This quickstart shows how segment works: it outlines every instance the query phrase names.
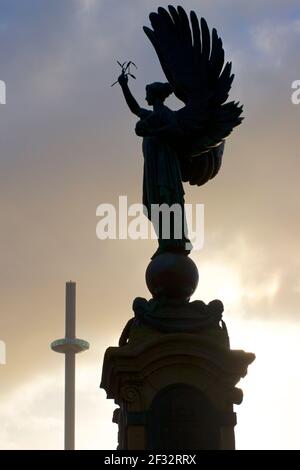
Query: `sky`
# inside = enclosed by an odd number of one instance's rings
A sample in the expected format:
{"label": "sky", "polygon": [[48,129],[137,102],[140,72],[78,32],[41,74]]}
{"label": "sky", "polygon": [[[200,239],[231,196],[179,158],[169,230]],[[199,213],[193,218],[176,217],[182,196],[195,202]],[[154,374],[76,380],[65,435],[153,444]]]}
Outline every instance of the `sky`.
{"label": "sky", "polygon": [[[149,24],[148,15],[158,7],[178,2],[159,0],[0,0],[0,79],[6,82],[6,105],[0,104],[0,208],[1,214],[0,339],[6,343],[6,365],[0,365],[0,449],[59,449],[63,447],[63,358],[50,350],[49,342],[64,335],[64,283],[71,279],[77,282],[77,335],[90,342],[92,349],[77,357],[77,395],[76,440],[78,449],[114,449],[118,430],[111,420],[114,405],[99,388],[103,355],[108,346],[116,345],[123,327],[132,314],[131,303],[136,296],[151,297],[144,282],[144,272],[156,247],[155,240],[97,240],[96,235],[96,208],[101,203],[117,204],[120,195],[127,195],[129,203],[141,202],[143,164],[140,139],[134,133],[135,117],[129,113],[118,85],[111,88],[120,71],[116,61],[133,60],[137,65],[136,80],[129,83],[140,105],[145,106],[145,84],[165,79],[154,51],[141,26]],[[243,102],[245,119],[227,140],[222,169],[216,178],[201,188],[186,186],[186,202],[205,204],[205,241],[203,249],[190,255],[199,268],[200,282],[193,298],[208,301],[219,297],[225,305],[224,318],[228,326],[232,347],[256,353],[256,360],[239,386],[244,390],[244,402],[237,408],[236,440],[238,449],[300,449],[300,439],[298,431],[300,382],[297,360],[300,354],[299,296],[300,292],[299,225],[300,188],[299,181],[299,130],[300,106],[291,103],[292,82],[300,79],[300,9],[298,0],[239,1],[235,0],[193,0],[182,2],[186,10],[193,9],[218,31],[223,40],[227,59],[232,60],[235,77],[231,98]],[[171,98],[167,103],[175,108],[180,104]]]}

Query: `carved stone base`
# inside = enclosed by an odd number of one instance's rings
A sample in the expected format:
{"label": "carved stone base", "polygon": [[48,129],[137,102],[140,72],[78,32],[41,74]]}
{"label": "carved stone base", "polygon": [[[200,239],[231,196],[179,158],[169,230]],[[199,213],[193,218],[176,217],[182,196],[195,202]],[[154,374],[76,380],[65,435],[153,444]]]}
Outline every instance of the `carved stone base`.
{"label": "carved stone base", "polygon": [[123,339],[122,346],[107,348],[104,359],[101,387],[106,389],[108,399],[114,399],[119,408],[115,411],[113,419],[119,426],[119,449],[137,450],[142,449],[192,449],[196,450],[207,449],[235,449],[234,428],[237,417],[233,411],[233,404],[241,404],[243,396],[242,391],[235,385],[246,375],[248,366],[255,358],[254,354],[229,348],[227,330],[219,326],[211,326],[202,329],[196,328],[194,332],[167,332],[157,331],[155,325],[134,320],[128,329],[127,339]]}

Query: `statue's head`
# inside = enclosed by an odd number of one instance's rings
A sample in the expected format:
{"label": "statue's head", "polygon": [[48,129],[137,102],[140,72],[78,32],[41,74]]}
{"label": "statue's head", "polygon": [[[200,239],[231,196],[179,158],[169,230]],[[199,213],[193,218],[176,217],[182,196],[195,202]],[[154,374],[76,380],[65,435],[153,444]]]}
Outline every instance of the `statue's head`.
{"label": "statue's head", "polygon": [[146,100],[150,106],[151,105],[152,105],[158,100],[162,102],[173,92],[173,90],[172,86],[168,83],[155,82],[146,86]]}

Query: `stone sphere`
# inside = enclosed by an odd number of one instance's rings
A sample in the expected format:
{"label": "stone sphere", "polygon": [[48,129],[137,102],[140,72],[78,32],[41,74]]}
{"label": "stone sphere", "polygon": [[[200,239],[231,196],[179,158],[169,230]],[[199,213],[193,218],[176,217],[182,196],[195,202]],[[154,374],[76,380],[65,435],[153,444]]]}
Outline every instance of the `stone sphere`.
{"label": "stone sphere", "polygon": [[146,272],[146,284],[154,299],[165,298],[177,300],[188,300],[194,292],[198,284],[199,277],[197,268],[195,264],[188,256],[181,254],[166,252],[155,257],[148,266]]}

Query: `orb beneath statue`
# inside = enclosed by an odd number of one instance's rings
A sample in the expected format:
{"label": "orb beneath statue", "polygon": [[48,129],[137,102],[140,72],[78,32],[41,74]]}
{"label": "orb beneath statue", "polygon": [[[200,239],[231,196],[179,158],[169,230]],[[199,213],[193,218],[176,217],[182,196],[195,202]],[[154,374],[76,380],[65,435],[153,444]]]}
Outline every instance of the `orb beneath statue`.
{"label": "orb beneath statue", "polygon": [[154,299],[159,299],[164,298],[178,300],[189,300],[197,287],[199,278],[198,271],[196,265],[187,255],[167,252],[159,255],[152,259],[146,270],[146,284]]}

